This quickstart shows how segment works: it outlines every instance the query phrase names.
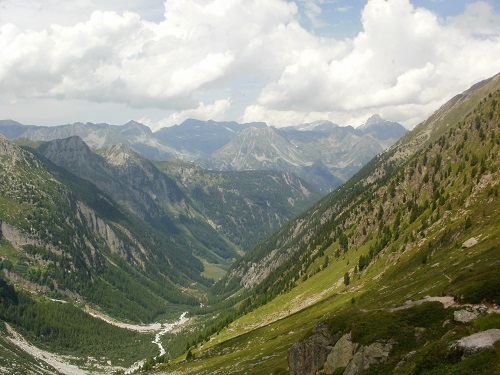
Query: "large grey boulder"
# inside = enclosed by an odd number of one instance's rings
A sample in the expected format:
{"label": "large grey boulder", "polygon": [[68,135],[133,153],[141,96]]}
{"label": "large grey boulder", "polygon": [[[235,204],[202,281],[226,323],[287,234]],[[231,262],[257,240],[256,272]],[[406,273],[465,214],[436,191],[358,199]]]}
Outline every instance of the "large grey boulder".
{"label": "large grey boulder", "polygon": [[466,356],[472,354],[481,350],[485,348],[490,348],[494,347],[495,342],[500,341],[500,329],[491,329],[486,331],[485,331],[474,334],[453,342],[449,345],[452,349],[456,349],[460,348],[463,349],[463,355]]}
{"label": "large grey boulder", "polygon": [[369,368],[370,366],[381,363],[384,363],[387,359],[395,343],[392,341],[387,342],[376,342],[368,346],[361,346],[348,365],[344,371],[344,375],[358,375]]}
{"label": "large grey boulder", "polygon": [[288,352],[288,364],[291,375],[315,374],[317,372],[322,369],[329,353],[332,351],[335,338],[330,331],[325,323],[319,323],[314,328],[311,336],[304,340],[293,345]]}
{"label": "large grey boulder", "polygon": [[328,356],[326,362],[324,366],[324,372],[327,374],[333,374],[336,369],[342,367],[346,367],[352,359],[357,351],[359,344],[351,342],[351,332],[342,336],[337,342],[333,348],[332,352]]}

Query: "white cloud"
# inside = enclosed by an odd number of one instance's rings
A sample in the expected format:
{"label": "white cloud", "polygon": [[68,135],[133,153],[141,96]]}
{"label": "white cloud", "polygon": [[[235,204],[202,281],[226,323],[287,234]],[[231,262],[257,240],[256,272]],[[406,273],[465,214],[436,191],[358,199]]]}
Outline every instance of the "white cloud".
{"label": "white cloud", "polygon": [[[94,102],[103,112],[106,105],[114,109],[121,106],[136,114],[142,108],[144,119],[154,127],[178,123],[187,117],[222,118],[244,121],[265,121],[276,126],[325,119],[342,124],[356,122],[376,112],[410,126],[423,119],[448,98],[480,80],[497,73],[500,59],[500,17],[485,1],[468,5],[464,15],[443,19],[423,8],[416,8],[407,0],[369,0],[361,13],[363,29],[356,37],[342,40],[314,35],[300,24],[299,4],[313,22],[320,20],[327,0],[176,0],[126,0],[119,2],[108,0],[78,0],[71,3],[77,10],[62,0],[11,0],[0,5],[5,7],[0,15],[0,92],[9,93],[0,97],[0,108],[8,110],[8,102],[31,103],[35,100],[58,101],[58,109],[66,102]],[[16,114],[22,110],[17,103]]]}
{"label": "white cloud", "polygon": [[38,31],[23,30],[11,24],[4,24],[0,30],[0,45],[5,58],[0,61],[0,87],[21,97],[43,97],[76,98],[99,102],[108,101],[123,102],[135,107],[157,107],[180,110],[195,107],[200,99],[197,92],[209,85],[220,88],[226,86],[236,79],[241,80],[253,75],[262,80],[263,75],[278,74],[281,61],[291,54],[286,49],[302,38],[314,39],[293,22],[297,10],[295,5],[284,1],[244,0],[235,1],[213,0],[209,2],[196,0],[170,0],[165,3],[165,20],[160,23],[144,21],[137,13],[127,12],[120,14],[113,12],[94,11],[88,20],[69,26],[54,25]]}
{"label": "white cloud", "polygon": [[321,5],[320,7],[321,2],[316,0],[300,0],[303,4],[304,8],[304,12],[306,16],[310,21],[312,23],[313,27],[317,28],[323,26],[325,23],[321,20],[322,10]]}
{"label": "white cloud", "polygon": [[498,36],[500,33],[500,14],[494,14],[492,5],[489,4],[483,1],[477,1],[477,2],[466,5],[466,10],[464,14],[454,17],[450,17],[446,20],[448,24],[461,30],[461,31],[477,37],[481,37]]}
{"label": "white cloud", "polygon": [[139,118],[137,121],[149,126],[154,131],[161,129],[159,128],[167,127],[182,123],[184,121],[189,118],[193,118],[203,120],[208,120],[212,119],[217,120],[225,120],[227,112],[231,106],[231,100],[228,98],[218,100],[211,104],[206,105],[202,102],[198,103],[198,107],[178,112],[176,112],[169,116],[160,120],[156,121],[146,117]]}
{"label": "white cloud", "polygon": [[[429,113],[429,104],[441,103],[480,79],[488,77],[498,72],[498,62],[500,58],[500,40],[499,33],[478,37],[474,31],[457,27],[456,21],[448,24],[426,9],[413,7],[409,0],[370,0],[364,9],[362,15],[363,31],[354,38],[351,44],[347,44],[348,51],[335,56],[323,49],[302,50],[295,61],[287,66],[278,80],[269,84],[262,92],[258,101],[258,108],[284,111],[283,118],[289,117],[289,109],[306,114],[313,112],[348,112],[363,111],[400,113],[398,120],[409,125],[415,125],[414,120],[423,120]],[[406,114],[396,109],[411,106],[413,112]],[[256,107],[247,110],[245,117],[247,121]],[[483,19],[487,9],[481,6]],[[421,108],[420,114],[415,113],[416,108]],[[336,40],[330,40],[331,45],[337,44]],[[275,119],[277,113],[271,113]]]}

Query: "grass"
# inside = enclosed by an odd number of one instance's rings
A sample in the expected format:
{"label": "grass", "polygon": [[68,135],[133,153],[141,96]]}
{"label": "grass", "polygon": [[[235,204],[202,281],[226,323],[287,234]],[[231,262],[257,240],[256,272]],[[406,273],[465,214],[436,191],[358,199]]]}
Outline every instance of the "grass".
{"label": "grass", "polygon": [[204,269],[202,276],[217,281],[225,275],[228,267],[221,264],[214,264],[210,263],[204,259],[200,258],[198,258],[202,261]]}
{"label": "grass", "polygon": [[[360,256],[368,253],[369,243],[356,249],[352,249],[337,260],[332,256],[339,245],[334,243],[324,254],[332,259],[328,267],[312,276],[287,293],[279,296],[267,304],[240,318],[201,346],[193,350],[195,361],[183,363],[184,357],[179,358],[171,368],[186,374],[233,373],[277,373],[287,370],[286,355],[291,345],[307,336],[317,322],[328,320],[333,330],[335,325],[342,328],[342,318],[347,321],[363,311],[367,311],[366,315],[360,315],[359,329],[352,334],[361,342],[367,344],[381,338],[395,337],[399,343],[399,359],[413,347],[425,344],[422,340],[404,339],[413,335],[413,327],[425,328],[423,337],[439,346],[437,339],[450,331],[450,327],[443,328],[443,321],[451,319],[453,310],[443,308],[440,303],[433,303],[402,312],[396,315],[378,309],[401,305],[406,301],[420,299],[428,295],[438,296],[444,293],[459,290],[462,282],[469,287],[474,285],[481,286],[489,272],[493,281],[496,273],[487,269],[500,260],[495,235],[497,214],[494,207],[483,207],[486,217],[467,231],[461,230],[463,218],[457,218],[455,225],[447,226],[452,232],[453,241],[444,241],[443,229],[438,228],[417,246],[404,252],[399,250],[403,243],[403,236],[396,242],[395,251],[383,250],[362,274],[353,275],[352,270]],[[479,330],[500,327],[497,315],[482,317],[474,327],[457,327],[455,334],[448,337],[455,339]],[[408,364],[408,368],[422,367],[422,371],[440,371],[437,363],[443,359],[438,355],[433,359],[428,358],[431,352],[425,351]],[[476,246],[463,250],[460,243],[473,236],[477,236],[482,239]],[[390,372],[396,364],[392,362],[381,367],[379,373]],[[343,283],[343,274],[349,271],[351,275],[351,283],[347,288]],[[446,363],[444,368],[453,370],[469,366]],[[322,256],[309,268],[311,272],[325,261]],[[490,352],[487,360],[478,355],[477,360],[495,361]],[[427,263],[422,262],[423,254],[427,254]],[[430,362],[427,367],[421,364],[420,360]],[[312,305],[305,307],[307,297]],[[298,309],[303,302],[304,308]]]}

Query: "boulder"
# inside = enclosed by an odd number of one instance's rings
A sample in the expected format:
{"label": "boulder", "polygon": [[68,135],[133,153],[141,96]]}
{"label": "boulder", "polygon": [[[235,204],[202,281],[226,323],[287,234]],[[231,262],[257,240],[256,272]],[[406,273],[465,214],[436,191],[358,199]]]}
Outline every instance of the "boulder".
{"label": "boulder", "polygon": [[464,242],[463,241],[462,248],[469,248],[477,244],[478,242],[478,240],[476,238],[472,237],[471,238]]}
{"label": "boulder", "polygon": [[453,342],[448,346],[452,349],[463,349],[463,355],[466,356],[477,352],[485,348],[493,348],[495,343],[500,340],[500,329],[492,329],[485,331],[481,332],[468,336]]}
{"label": "boulder", "polygon": [[324,372],[327,374],[333,374],[337,368],[346,367],[352,359],[358,348],[359,344],[351,342],[351,332],[342,336],[337,342],[333,348],[332,352],[328,356],[325,364],[324,365]]}
{"label": "boulder", "polygon": [[358,375],[367,370],[370,366],[375,364],[384,363],[387,359],[395,343],[392,341],[387,342],[376,342],[368,346],[361,346],[357,353],[353,357],[351,361],[346,368],[343,374],[346,375]]}
{"label": "boulder", "polygon": [[332,350],[335,339],[325,323],[318,323],[314,328],[311,336],[304,340],[293,345],[288,352],[288,364],[291,375],[314,374],[323,368],[328,355]]}
{"label": "boulder", "polygon": [[478,311],[460,310],[454,312],[454,319],[456,322],[467,323],[468,323],[476,319],[479,315]]}

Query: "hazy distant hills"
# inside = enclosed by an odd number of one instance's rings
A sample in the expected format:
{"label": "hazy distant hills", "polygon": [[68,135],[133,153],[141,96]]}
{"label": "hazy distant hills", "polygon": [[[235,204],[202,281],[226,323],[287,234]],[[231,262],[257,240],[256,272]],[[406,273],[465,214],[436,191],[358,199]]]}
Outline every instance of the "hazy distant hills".
{"label": "hazy distant hills", "polygon": [[207,158],[198,162],[204,167],[222,170],[286,170],[294,172],[311,183],[321,191],[326,192],[338,186],[354,174],[374,156],[380,153],[391,145],[407,132],[403,126],[397,123],[386,121],[375,115],[363,126],[356,129],[350,126],[342,127],[326,121],[307,124],[291,127],[279,128],[268,127],[264,128],[249,128],[243,131],[230,142]]}
{"label": "hazy distant hills", "polygon": [[266,123],[256,123],[240,124],[236,122],[217,122],[212,120],[204,121],[192,119],[188,119],[181,124],[170,127],[166,127],[161,129],[154,134],[162,143],[180,151],[186,155],[191,155],[197,158],[203,158],[207,157],[234,139],[240,132],[249,127],[266,128]]}
{"label": "hazy distant hills", "polygon": [[264,123],[248,123],[205,121],[189,119],[178,125],[161,129],[154,133],[145,125],[132,121],[120,126],[116,125],[85,123],[78,123],[51,127],[23,125],[11,120],[0,121],[0,132],[10,139],[25,138],[31,141],[50,141],[78,135],[90,148],[100,149],[117,144],[122,144],[151,160],[160,160],[174,158],[191,161],[203,167],[215,170],[264,170],[291,171],[303,178],[319,191],[327,192],[343,183],[373,157],[390,146],[407,131],[401,124],[384,120],[375,114],[362,126],[356,129],[350,126],[341,127],[328,121],[321,121],[282,128],[269,127]]}

